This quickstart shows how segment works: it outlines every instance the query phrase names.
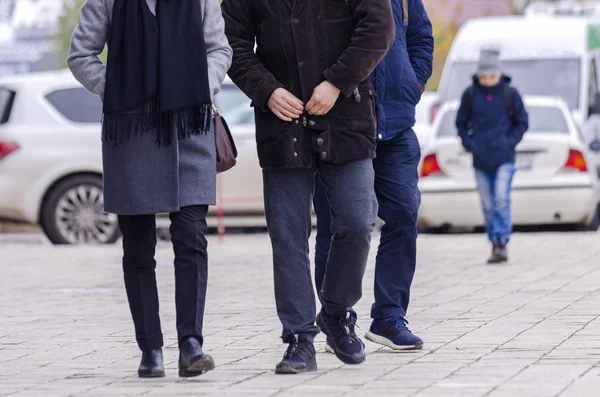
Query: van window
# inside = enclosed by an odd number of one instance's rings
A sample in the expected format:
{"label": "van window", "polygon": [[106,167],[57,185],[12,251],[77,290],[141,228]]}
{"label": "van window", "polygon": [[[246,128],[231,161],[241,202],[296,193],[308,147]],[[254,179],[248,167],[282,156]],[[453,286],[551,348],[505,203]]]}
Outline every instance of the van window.
{"label": "van window", "polygon": [[96,95],[92,94],[82,87],[80,88],[73,88],[57,90],[46,95],[46,98],[52,106],[66,118],[71,121],[79,123],[100,123],[102,119],[102,104],[100,100]]}
{"label": "van window", "polygon": [[592,59],[590,66],[590,70],[588,82],[588,108],[591,115],[596,108],[596,99],[598,91],[598,83],[597,64],[595,59]]}
{"label": "van window", "polygon": [[[563,99],[571,109],[579,109],[580,83],[580,68],[581,64],[579,59],[533,59],[529,60],[506,60],[502,62],[506,74],[512,78],[512,84],[522,95],[556,96]],[[458,62],[451,65],[449,76],[445,76],[446,86],[440,91],[440,96],[444,102],[460,98],[465,89],[470,85],[477,66],[477,62]]]}
{"label": "van window", "polygon": [[15,96],[15,92],[6,88],[0,87],[0,124],[4,124],[9,121]]}
{"label": "van window", "polygon": [[[556,107],[540,107],[527,107],[527,111],[529,115],[529,129],[527,134],[533,133],[558,134],[570,134],[567,122],[561,109]],[[458,134],[455,124],[456,120],[457,111],[450,111],[446,113],[441,121],[437,136],[442,137],[454,136]]]}

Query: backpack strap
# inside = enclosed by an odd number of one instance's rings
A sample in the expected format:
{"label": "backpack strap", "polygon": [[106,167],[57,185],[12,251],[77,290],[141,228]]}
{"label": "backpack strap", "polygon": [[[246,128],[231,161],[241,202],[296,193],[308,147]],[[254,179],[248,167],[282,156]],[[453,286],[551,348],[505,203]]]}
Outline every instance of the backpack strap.
{"label": "backpack strap", "polygon": [[475,88],[474,85],[470,85],[465,92],[463,99],[463,105],[467,112],[467,124],[470,126],[472,120],[473,112],[473,104],[474,92]]}
{"label": "backpack strap", "polygon": [[408,0],[402,0],[403,19],[404,26],[408,26],[409,16],[409,11]]}
{"label": "backpack strap", "polygon": [[515,123],[515,117],[516,113],[514,99],[514,89],[507,84],[503,85],[503,94],[506,111],[514,126]]}

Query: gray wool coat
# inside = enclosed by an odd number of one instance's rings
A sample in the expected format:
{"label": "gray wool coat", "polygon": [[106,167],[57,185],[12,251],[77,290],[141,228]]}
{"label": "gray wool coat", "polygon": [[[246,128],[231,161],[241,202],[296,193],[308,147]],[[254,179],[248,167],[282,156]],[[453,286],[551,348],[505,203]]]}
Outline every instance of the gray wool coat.
{"label": "gray wool coat", "polygon": [[[193,205],[212,205],[216,203],[216,159],[214,135],[212,131],[207,135],[198,135],[179,141],[175,138],[172,145],[157,147],[154,130],[129,139],[124,145],[102,144],[104,187],[104,203],[105,211],[122,215],[152,214],[178,211],[183,207]],[[73,33],[68,65],[76,79],[91,92],[103,98],[105,86],[106,67],[98,58],[105,46],[110,26],[114,0],[87,0],[79,12],[79,23]],[[203,29],[207,53],[210,90],[213,96],[217,94],[231,64],[232,51],[224,32],[224,22],[218,0],[199,0],[203,16]],[[151,12],[155,12],[156,0],[146,0]]]}

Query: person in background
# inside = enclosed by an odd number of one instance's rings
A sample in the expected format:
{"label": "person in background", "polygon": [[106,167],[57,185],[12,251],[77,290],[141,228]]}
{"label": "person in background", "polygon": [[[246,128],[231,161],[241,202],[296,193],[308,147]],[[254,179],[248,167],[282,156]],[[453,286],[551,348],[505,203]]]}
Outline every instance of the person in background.
{"label": "person in background", "polygon": [[[422,349],[423,341],[408,330],[406,318],[410,297],[410,290],[416,268],[417,223],[420,195],[418,188],[418,167],[420,159],[420,146],[413,129],[415,122],[415,108],[432,73],[434,42],[430,20],[421,0],[391,0],[396,27],[396,39],[392,48],[370,77],[375,90],[378,115],[378,139],[377,156],[373,163],[375,171],[375,189],[379,206],[379,216],[384,222],[376,263],[374,292],[375,298],[371,313],[373,320],[366,339],[396,350]],[[322,288],[330,247],[335,238],[330,227],[331,210],[321,178],[317,175],[314,205],[318,222],[315,261],[316,269],[315,274],[317,290]]]}
{"label": "person in background", "polygon": [[[212,97],[218,93],[231,62],[232,52],[224,32],[224,24],[218,0],[86,0],[79,13],[79,25],[74,29],[68,64],[74,76],[85,87],[103,100],[104,110],[102,142],[105,211],[117,214],[123,237],[123,265],[125,285],[138,345],[143,353],[138,375],[144,378],[165,376],[162,351],[163,337],[159,315],[159,301],[155,273],[156,213],[170,213],[175,272],[176,316],[179,347],[179,376],[184,377],[196,376],[215,368],[214,360],[203,352],[203,322],[207,285],[207,243],[206,239],[208,206],[216,203],[216,153],[214,132],[210,122]],[[98,58],[108,43],[108,58],[106,67]]]}
{"label": "person in background", "polygon": [[[377,213],[372,160],[376,153],[376,124],[369,76],[394,42],[394,23],[389,0],[358,0],[338,1],[306,0],[224,0],[222,5],[226,23],[226,32],[234,52],[230,78],[251,98],[255,108],[257,148],[263,173],[266,216],[273,250],[276,306],[283,328],[282,339],[290,345],[275,371],[280,374],[317,371],[314,338],[320,328],[326,335],[329,344],[339,359],[348,364],[358,364],[366,360],[364,345],[355,333],[356,315],[351,309],[362,297],[362,281],[369,253],[371,236]],[[332,207],[331,227],[334,235],[320,296],[323,304],[316,321],[315,297],[311,274],[308,242],[311,229],[311,209],[314,190],[314,175],[318,169]]]}
{"label": "person in background", "polygon": [[510,85],[511,78],[503,74],[498,50],[486,49],[481,52],[477,72],[473,79],[473,84],[463,94],[456,121],[459,136],[466,151],[472,154],[476,180],[485,220],[485,227],[489,240],[492,244],[492,254],[488,260],[491,265],[508,261],[507,247],[512,231],[511,208],[511,188],[513,177],[516,171],[515,162],[516,147],[528,129],[528,117],[520,93]]}

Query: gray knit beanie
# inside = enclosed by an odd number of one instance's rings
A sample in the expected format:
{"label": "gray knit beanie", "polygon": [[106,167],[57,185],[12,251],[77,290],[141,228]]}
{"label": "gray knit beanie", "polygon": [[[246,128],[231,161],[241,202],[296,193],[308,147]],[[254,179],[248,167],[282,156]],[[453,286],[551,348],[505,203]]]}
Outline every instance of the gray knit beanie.
{"label": "gray knit beanie", "polygon": [[480,54],[478,64],[477,75],[489,73],[496,74],[502,74],[503,70],[502,65],[499,58],[500,54],[500,51],[496,49],[483,49]]}

